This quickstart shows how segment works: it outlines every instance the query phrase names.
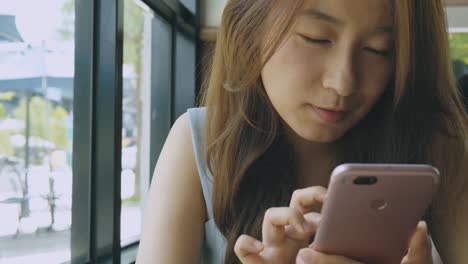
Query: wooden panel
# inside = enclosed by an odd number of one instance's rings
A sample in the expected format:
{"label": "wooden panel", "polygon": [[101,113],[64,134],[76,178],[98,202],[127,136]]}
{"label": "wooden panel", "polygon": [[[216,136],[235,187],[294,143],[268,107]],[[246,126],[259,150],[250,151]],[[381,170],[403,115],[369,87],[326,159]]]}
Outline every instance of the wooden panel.
{"label": "wooden panel", "polygon": [[205,42],[215,42],[217,38],[218,30],[220,30],[216,27],[202,27],[200,33],[200,39]]}

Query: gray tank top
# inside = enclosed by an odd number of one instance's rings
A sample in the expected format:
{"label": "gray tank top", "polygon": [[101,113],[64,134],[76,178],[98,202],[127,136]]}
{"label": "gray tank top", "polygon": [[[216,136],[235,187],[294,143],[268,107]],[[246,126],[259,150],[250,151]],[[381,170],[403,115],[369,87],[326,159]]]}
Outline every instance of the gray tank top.
{"label": "gray tank top", "polygon": [[208,220],[205,224],[205,232],[202,253],[201,264],[220,264],[224,263],[224,259],[226,244],[225,238],[217,227],[213,219],[212,200],[212,194],[213,178],[207,166],[206,157],[205,123],[206,108],[192,108],[187,111],[189,116],[192,140],[193,144],[195,157],[206,206],[208,215]]}
{"label": "gray tank top", "polygon": [[[220,264],[224,263],[224,259],[226,244],[226,240],[216,225],[213,218],[212,203],[212,191],[213,179],[211,173],[208,169],[206,161],[205,121],[206,108],[193,108],[188,110],[188,114],[190,122],[191,133],[195,156],[202,189],[208,214],[208,220],[205,224],[205,231],[201,263],[204,264]],[[432,253],[435,264],[441,263],[439,254],[431,238],[432,246]]]}

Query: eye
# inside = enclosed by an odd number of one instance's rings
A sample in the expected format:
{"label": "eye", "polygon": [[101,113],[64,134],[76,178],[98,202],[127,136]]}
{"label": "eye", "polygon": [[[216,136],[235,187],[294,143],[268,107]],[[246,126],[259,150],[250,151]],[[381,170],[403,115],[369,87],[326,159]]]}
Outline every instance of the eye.
{"label": "eye", "polygon": [[306,41],[310,43],[317,44],[330,44],[331,42],[330,40],[324,39],[314,39],[301,34],[299,34],[300,37]]}
{"label": "eye", "polygon": [[388,57],[392,54],[392,50],[379,50],[371,48],[367,48],[369,47],[363,49],[374,54],[379,55],[384,57]]}

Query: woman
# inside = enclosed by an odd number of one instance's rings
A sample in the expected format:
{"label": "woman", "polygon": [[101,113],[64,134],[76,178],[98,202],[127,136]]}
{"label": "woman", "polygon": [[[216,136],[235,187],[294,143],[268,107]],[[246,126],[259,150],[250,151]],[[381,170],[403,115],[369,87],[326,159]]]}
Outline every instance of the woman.
{"label": "woman", "polygon": [[[319,207],[325,196],[330,173],[336,165],[346,162],[395,163],[429,163],[439,168],[443,176],[442,186],[426,217],[432,238],[445,263],[465,263],[468,259],[464,249],[468,243],[468,214],[460,208],[468,203],[468,196],[465,190],[467,167],[467,120],[451,71],[443,1],[349,0],[229,0],[225,9],[213,61],[210,80],[202,101],[206,108],[192,109],[175,123],[159,158],[149,196],[138,259],[138,263],[198,263],[240,263],[358,263],[342,256],[329,256],[308,248],[320,218]],[[414,233],[409,245],[409,252],[402,263],[431,263],[431,244],[423,221]]]}

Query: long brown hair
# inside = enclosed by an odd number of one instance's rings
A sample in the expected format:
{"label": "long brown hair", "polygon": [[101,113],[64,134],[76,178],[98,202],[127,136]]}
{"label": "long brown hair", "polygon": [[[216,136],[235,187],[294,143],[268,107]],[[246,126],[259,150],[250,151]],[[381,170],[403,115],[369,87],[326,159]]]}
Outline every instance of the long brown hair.
{"label": "long brown hair", "polygon": [[[264,213],[269,207],[286,206],[296,185],[293,153],[284,137],[283,125],[268,98],[261,82],[261,69],[293,28],[296,14],[303,4],[303,0],[280,1],[262,0],[229,0],[224,11],[210,73],[210,78],[202,99],[202,104],[207,106],[206,132],[208,165],[214,179],[212,207],[216,224],[227,240],[225,263],[239,263],[232,249],[236,240],[242,233],[261,239],[261,225]],[[393,0],[393,7],[395,38],[395,75],[387,90],[373,110],[340,140],[344,155],[336,162],[374,162],[429,163],[438,166],[443,176],[443,190],[463,185],[453,177],[447,177],[453,174],[461,159],[466,153],[467,119],[454,78],[450,61],[444,7],[441,0],[427,1],[403,1]],[[443,148],[450,146],[450,155],[437,155]],[[441,138],[454,144],[436,144]]]}

